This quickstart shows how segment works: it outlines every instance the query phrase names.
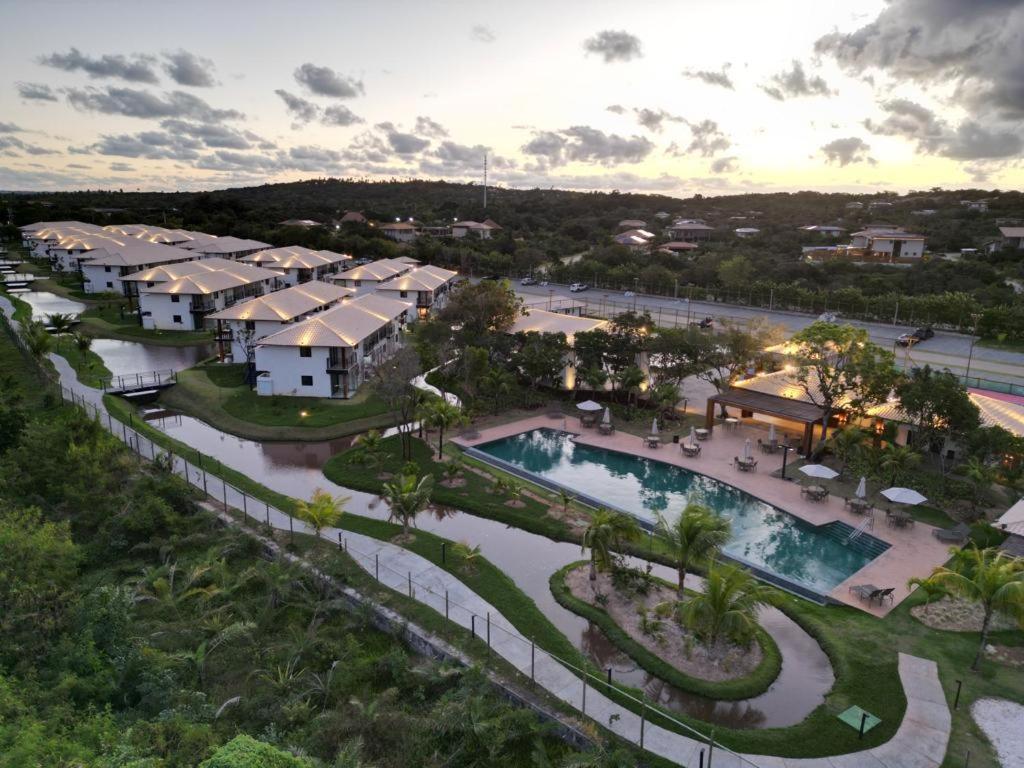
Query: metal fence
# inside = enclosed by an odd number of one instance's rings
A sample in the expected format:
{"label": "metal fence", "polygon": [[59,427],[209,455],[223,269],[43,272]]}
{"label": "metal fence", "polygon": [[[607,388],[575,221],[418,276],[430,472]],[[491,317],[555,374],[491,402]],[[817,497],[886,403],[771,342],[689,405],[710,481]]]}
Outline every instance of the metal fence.
{"label": "metal fence", "polygon": [[[336,540],[323,534],[323,538],[334,543],[382,585],[419,601],[468,631],[469,637],[485,642],[488,658],[495,653],[508,662],[533,685],[538,685],[617,735],[643,748],[655,718],[693,741],[692,763],[698,759],[697,752],[706,753],[706,764],[710,768],[715,752],[726,752],[742,765],[757,768],[757,764],[714,741],[712,735],[703,733],[614,684],[609,670],[606,675],[599,675],[546,651],[501,618],[488,612],[482,614],[452,598],[439,576],[433,583],[408,571],[400,572],[381,560],[379,552],[367,552],[352,543],[365,537],[338,531]],[[266,524],[278,530],[312,535],[313,531],[303,521],[237,488],[206,468],[202,454],[197,452],[192,459],[162,447],[129,424],[124,423],[71,389],[60,386],[61,399],[80,407],[110,433],[144,460],[164,460],[172,472],[223,505],[226,511],[233,509],[241,512],[244,523]]]}

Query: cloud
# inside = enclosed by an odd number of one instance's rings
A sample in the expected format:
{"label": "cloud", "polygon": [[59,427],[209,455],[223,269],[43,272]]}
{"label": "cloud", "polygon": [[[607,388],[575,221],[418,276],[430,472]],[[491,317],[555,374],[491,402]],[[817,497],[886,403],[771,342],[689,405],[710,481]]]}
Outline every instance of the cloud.
{"label": "cloud", "polygon": [[523,153],[537,158],[547,166],[555,167],[570,162],[594,163],[609,166],[625,163],[637,163],[646,158],[654,148],[654,143],[642,136],[625,137],[615,134],[608,134],[588,126],[574,126],[560,131],[537,131],[531,140],[522,146]]}
{"label": "cloud", "polygon": [[154,60],[152,56],[134,55],[130,59],[122,55],[106,55],[96,58],[83,54],[73,46],[67,54],[56,53],[38,58],[39,64],[70,72],[83,71],[93,78],[117,78],[132,82],[155,84],[159,81],[153,68]]}
{"label": "cloud", "polygon": [[216,84],[213,74],[215,67],[213,62],[209,59],[201,57],[184,50],[180,50],[176,52],[162,54],[166,60],[163,66],[164,70],[174,81],[180,85],[196,87],[210,87]]}
{"label": "cloud", "polygon": [[868,118],[863,122],[867,129],[876,135],[897,136],[915,141],[919,153],[937,155],[963,161],[1005,158],[1018,155],[1024,150],[1024,141],[1019,133],[1011,130],[987,127],[972,119],[963,120],[955,129],[928,108],[907,99],[894,99],[879,104],[887,115],[879,123]]}
{"label": "cloud", "polygon": [[450,140],[444,140],[425,158],[421,160],[419,169],[421,173],[435,176],[480,175],[485,154],[488,156],[488,165],[492,172],[515,168],[515,163],[492,153],[491,148],[483,145],[463,145]]}
{"label": "cloud", "polygon": [[706,84],[733,90],[735,85],[726,70],[732,66],[727,63],[723,67],[721,71],[698,70],[694,71],[688,70],[682,73],[684,77],[700,80]]}
{"label": "cloud", "polygon": [[57,150],[41,147],[24,141],[17,137],[9,135],[0,135],[0,154],[8,156],[16,156],[23,152],[30,155],[47,155],[60,154]]}
{"label": "cloud", "polygon": [[430,144],[430,140],[422,138],[411,133],[399,131],[392,122],[383,122],[374,127],[384,132],[387,141],[393,151],[399,155],[413,155],[427,148]]}
{"label": "cloud", "polygon": [[793,60],[791,69],[772,76],[770,80],[771,85],[760,85],[761,89],[774,99],[782,101],[788,98],[811,96],[827,96],[833,93],[824,79],[816,75],[808,76],[804,70],[803,65],[797,60]]}
{"label": "cloud", "polygon": [[83,149],[72,150],[73,154],[93,153],[102,155],[163,160],[192,161],[200,156],[199,151],[203,145],[198,139],[162,131],[145,131],[136,134],[102,135],[99,141]]}
{"label": "cloud", "polygon": [[317,119],[320,113],[320,108],[315,104],[309,101],[282,89],[277,89],[273,92],[280,97],[285,104],[287,111],[296,122],[292,124],[293,129]]}
{"label": "cloud", "polygon": [[713,160],[710,165],[710,170],[712,173],[719,174],[733,173],[737,171],[738,167],[736,162],[737,158],[733,156],[728,156]]}
{"label": "cloud", "polygon": [[112,162],[109,167],[111,171],[120,172],[131,172],[135,170],[135,167],[129,164],[121,162]]}
{"label": "cloud", "polygon": [[352,98],[364,94],[364,85],[361,81],[342,75],[327,67],[323,67],[308,63],[304,63],[294,71],[294,76],[296,81],[316,95],[338,98]]}
{"label": "cloud", "polygon": [[613,104],[606,107],[606,111],[616,114],[622,115],[627,111],[625,107],[621,105],[617,104]]}
{"label": "cloud", "polygon": [[605,63],[626,62],[642,57],[642,45],[638,38],[624,31],[605,30],[584,41],[583,47],[587,54],[596,54],[601,56]]}
{"label": "cloud", "polygon": [[820,148],[828,163],[836,163],[842,167],[853,163],[864,162],[874,164],[874,160],[867,155],[870,148],[863,140],[857,137],[847,137],[832,141]]}
{"label": "cloud", "polygon": [[251,143],[243,133],[227,126],[207,123],[191,123],[181,120],[169,119],[161,122],[161,127],[170,133],[182,136],[188,136],[202,141],[203,145],[210,148],[247,149],[251,147]]}
{"label": "cloud", "polygon": [[363,119],[351,111],[347,106],[338,104],[330,106],[324,109],[322,121],[325,125],[344,127],[365,122]]}
{"label": "cloud", "polygon": [[56,102],[59,99],[49,85],[37,83],[19,82],[16,85],[19,95],[24,99],[31,100]]}
{"label": "cloud", "polygon": [[684,118],[668,113],[661,109],[655,110],[644,108],[634,108],[633,111],[636,115],[638,123],[646,129],[658,133],[662,132],[664,121],[675,122],[685,122]]}
{"label": "cloud", "polygon": [[873,20],[851,33],[831,32],[816,41],[815,52],[832,57],[848,73],[859,77],[880,71],[897,82],[911,82],[923,85],[954,86],[954,102],[975,115],[1008,121],[1024,119],[1024,48],[1019,37],[1024,25],[1024,4],[1016,0],[986,0],[970,3],[959,0],[890,0]]}
{"label": "cloud", "polygon": [[83,89],[71,88],[65,90],[69,101],[76,109],[141,118],[176,118],[196,120],[202,122],[217,122],[227,119],[239,119],[245,116],[237,110],[214,108],[201,98],[182,91],[172,91],[159,96],[150,92],[126,88],[108,87],[104,89],[89,87]]}
{"label": "cloud", "polygon": [[13,133],[24,132],[24,130],[17,125],[13,123],[4,122],[0,121],[0,134],[9,133]]}
{"label": "cloud", "polygon": [[91,166],[83,164],[75,163],[68,163],[64,166],[67,168],[80,169],[84,169],[86,170],[91,169]]}
{"label": "cloud", "polygon": [[474,41],[485,43],[493,43],[496,39],[496,34],[490,27],[483,25],[474,25],[471,29],[470,36]]}
{"label": "cloud", "polygon": [[731,141],[720,129],[716,121],[710,120],[704,120],[698,123],[688,123],[691,131],[692,139],[685,153],[696,153],[704,157],[709,157],[720,151],[727,149],[731,146]]}
{"label": "cloud", "polygon": [[443,138],[449,136],[448,132],[441,124],[426,116],[418,116],[413,131],[416,134],[433,138]]}

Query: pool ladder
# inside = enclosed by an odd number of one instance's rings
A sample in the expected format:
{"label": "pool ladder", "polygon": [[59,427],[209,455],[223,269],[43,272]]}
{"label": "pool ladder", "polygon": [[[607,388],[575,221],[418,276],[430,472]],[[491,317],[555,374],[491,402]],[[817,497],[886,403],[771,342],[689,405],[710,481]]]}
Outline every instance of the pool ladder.
{"label": "pool ladder", "polygon": [[863,534],[865,533],[868,528],[873,528],[873,517],[866,517],[857,527],[857,528],[850,533],[843,543],[847,544],[859,538]]}

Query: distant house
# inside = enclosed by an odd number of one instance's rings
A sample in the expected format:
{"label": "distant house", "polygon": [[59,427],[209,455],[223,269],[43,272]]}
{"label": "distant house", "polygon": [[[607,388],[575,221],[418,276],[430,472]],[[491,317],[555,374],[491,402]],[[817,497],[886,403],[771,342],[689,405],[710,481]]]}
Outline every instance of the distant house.
{"label": "distant house", "polygon": [[302,219],[288,219],[279,223],[279,226],[287,226],[307,228],[322,226],[321,223],[314,220]]}
{"label": "distant house", "polygon": [[490,239],[494,233],[499,231],[503,228],[491,219],[487,219],[483,222],[468,221],[458,221],[453,223],[451,229],[451,237],[458,239],[470,236],[474,236],[480,239]]}
{"label": "distant house", "polygon": [[873,201],[868,204],[869,210],[885,209],[892,208],[894,203],[886,201]]}
{"label": "distant house", "polygon": [[608,321],[578,316],[528,307],[523,315],[518,317],[509,332],[510,334],[525,333],[563,333],[571,350],[563,358],[564,365],[559,382],[564,389],[571,390],[576,387],[576,358],[573,349],[576,333],[591,331],[608,327]]}
{"label": "distant house", "polygon": [[240,262],[275,270],[282,273],[282,283],[286,286],[292,286],[311,281],[322,280],[336,273],[351,256],[326,250],[316,251],[299,246],[289,246],[264,250],[239,258]]}
{"label": "distant house", "polygon": [[439,310],[446,304],[451,287],[458,276],[457,272],[430,265],[413,268],[404,274],[376,285],[376,292],[390,298],[413,303],[406,320],[411,321],[425,318],[432,312]]}
{"label": "distant house", "polygon": [[935,209],[922,209],[911,211],[911,215],[920,216],[924,216],[926,217],[935,215],[939,212]]}
{"label": "distant house", "polygon": [[365,215],[359,211],[346,211],[336,223],[340,225],[343,224],[366,224],[368,221]]}
{"label": "distant house", "polygon": [[265,294],[280,287],[281,274],[267,269],[235,263],[222,269],[192,273],[175,279],[139,287],[139,308],[143,327],[149,329],[172,330],[204,330],[206,316],[244,300]]}
{"label": "distant house", "polygon": [[394,222],[382,224],[378,226],[379,231],[387,237],[398,242],[411,242],[415,240],[418,235],[418,229],[414,224],[406,222]]}
{"label": "distant house", "polygon": [[352,290],[322,282],[313,281],[280,290],[239,303],[209,315],[208,320],[215,321],[219,356],[222,361],[229,355],[234,362],[246,362],[248,354],[258,341],[316,313],[321,312],[354,295]]}
{"label": "distant house", "polygon": [[1024,248],[1024,227],[1000,227],[999,230],[1001,238],[995,242],[995,249],[1001,248],[1016,249],[1020,250]]}
{"label": "distant house", "polygon": [[849,254],[853,260],[874,261],[894,263],[900,260],[923,258],[925,240],[924,236],[905,232],[901,230],[866,229],[852,234]]}
{"label": "distant house", "polygon": [[699,244],[674,240],[663,244],[658,247],[659,250],[671,253],[678,253],[691,251],[699,249]]}
{"label": "distant house", "polygon": [[648,225],[645,221],[634,219],[626,219],[618,222],[617,229],[643,229]]}
{"label": "distant house", "polygon": [[255,351],[255,366],[259,374],[257,378],[257,393],[263,395],[306,396],[328,398],[351,398],[374,368],[396,352],[402,344],[400,329],[412,304],[387,298],[378,294],[368,294],[346,300],[335,306],[263,338]]}
{"label": "distant house", "polygon": [[664,220],[670,218],[671,214],[668,213],[668,212],[660,211],[655,214],[655,218],[660,220]]}
{"label": "distant house", "polygon": [[217,257],[233,259],[238,259],[256,252],[272,248],[272,245],[258,241],[230,236],[225,236],[202,242],[190,242],[177,246],[200,254],[204,257]]}
{"label": "distant house", "polygon": [[754,237],[760,234],[760,229],[749,227],[742,227],[734,230],[735,236],[742,238],[747,238]]}
{"label": "distant house", "polygon": [[961,200],[960,204],[968,210],[978,212],[987,212],[989,208],[988,200],[982,199],[977,200]]}
{"label": "distant house", "polygon": [[666,231],[673,240],[679,240],[689,242],[698,242],[710,240],[714,228],[694,220],[679,220],[674,222]]}
{"label": "distant house", "polygon": [[410,272],[416,265],[397,259],[383,259],[358,266],[337,274],[332,278],[335,283],[344,287],[355,289],[358,294],[366,293],[374,290],[380,285]]}
{"label": "distant house", "polygon": [[850,202],[845,205],[845,208],[849,210],[860,210],[864,208],[864,204],[860,202]]}
{"label": "distant house", "polygon": [[839,226],[821,225],[810,225],[801,227],[800,230],[806,232],[819,235],[819,236],[829,238],[837,238],[843,235],[847,230]]}
{"label": "distant house", "polygon": [[655,235],[647,230],[639,229],[631,229],[614,236],[613,240],[616,244],[621,245],[636,251],[644,251],[648,250]]}

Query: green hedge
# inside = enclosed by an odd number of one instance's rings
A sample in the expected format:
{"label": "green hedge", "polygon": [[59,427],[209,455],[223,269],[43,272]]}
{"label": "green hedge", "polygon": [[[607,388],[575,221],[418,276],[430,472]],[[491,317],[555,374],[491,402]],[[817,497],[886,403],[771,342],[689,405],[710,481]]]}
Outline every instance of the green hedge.
{"label": "green hedge", "polygon": [[552,593],[559,604],[597,625],[609,640],[644,669],[658,678],[680,689],[712,699],[733,701],[757,696],[769,688],[781,671],[782,659],[777,645],[767,632],[759,627],[755,637],[763,652],[763,660],[749,676],[729,681],[708,681],[688,675],[650,651],[621,628],[607,612],[578,598],[571,593],[565,581],[568,572],[586,564],[586,560],[568,564],[553,574],[549,581]]}

